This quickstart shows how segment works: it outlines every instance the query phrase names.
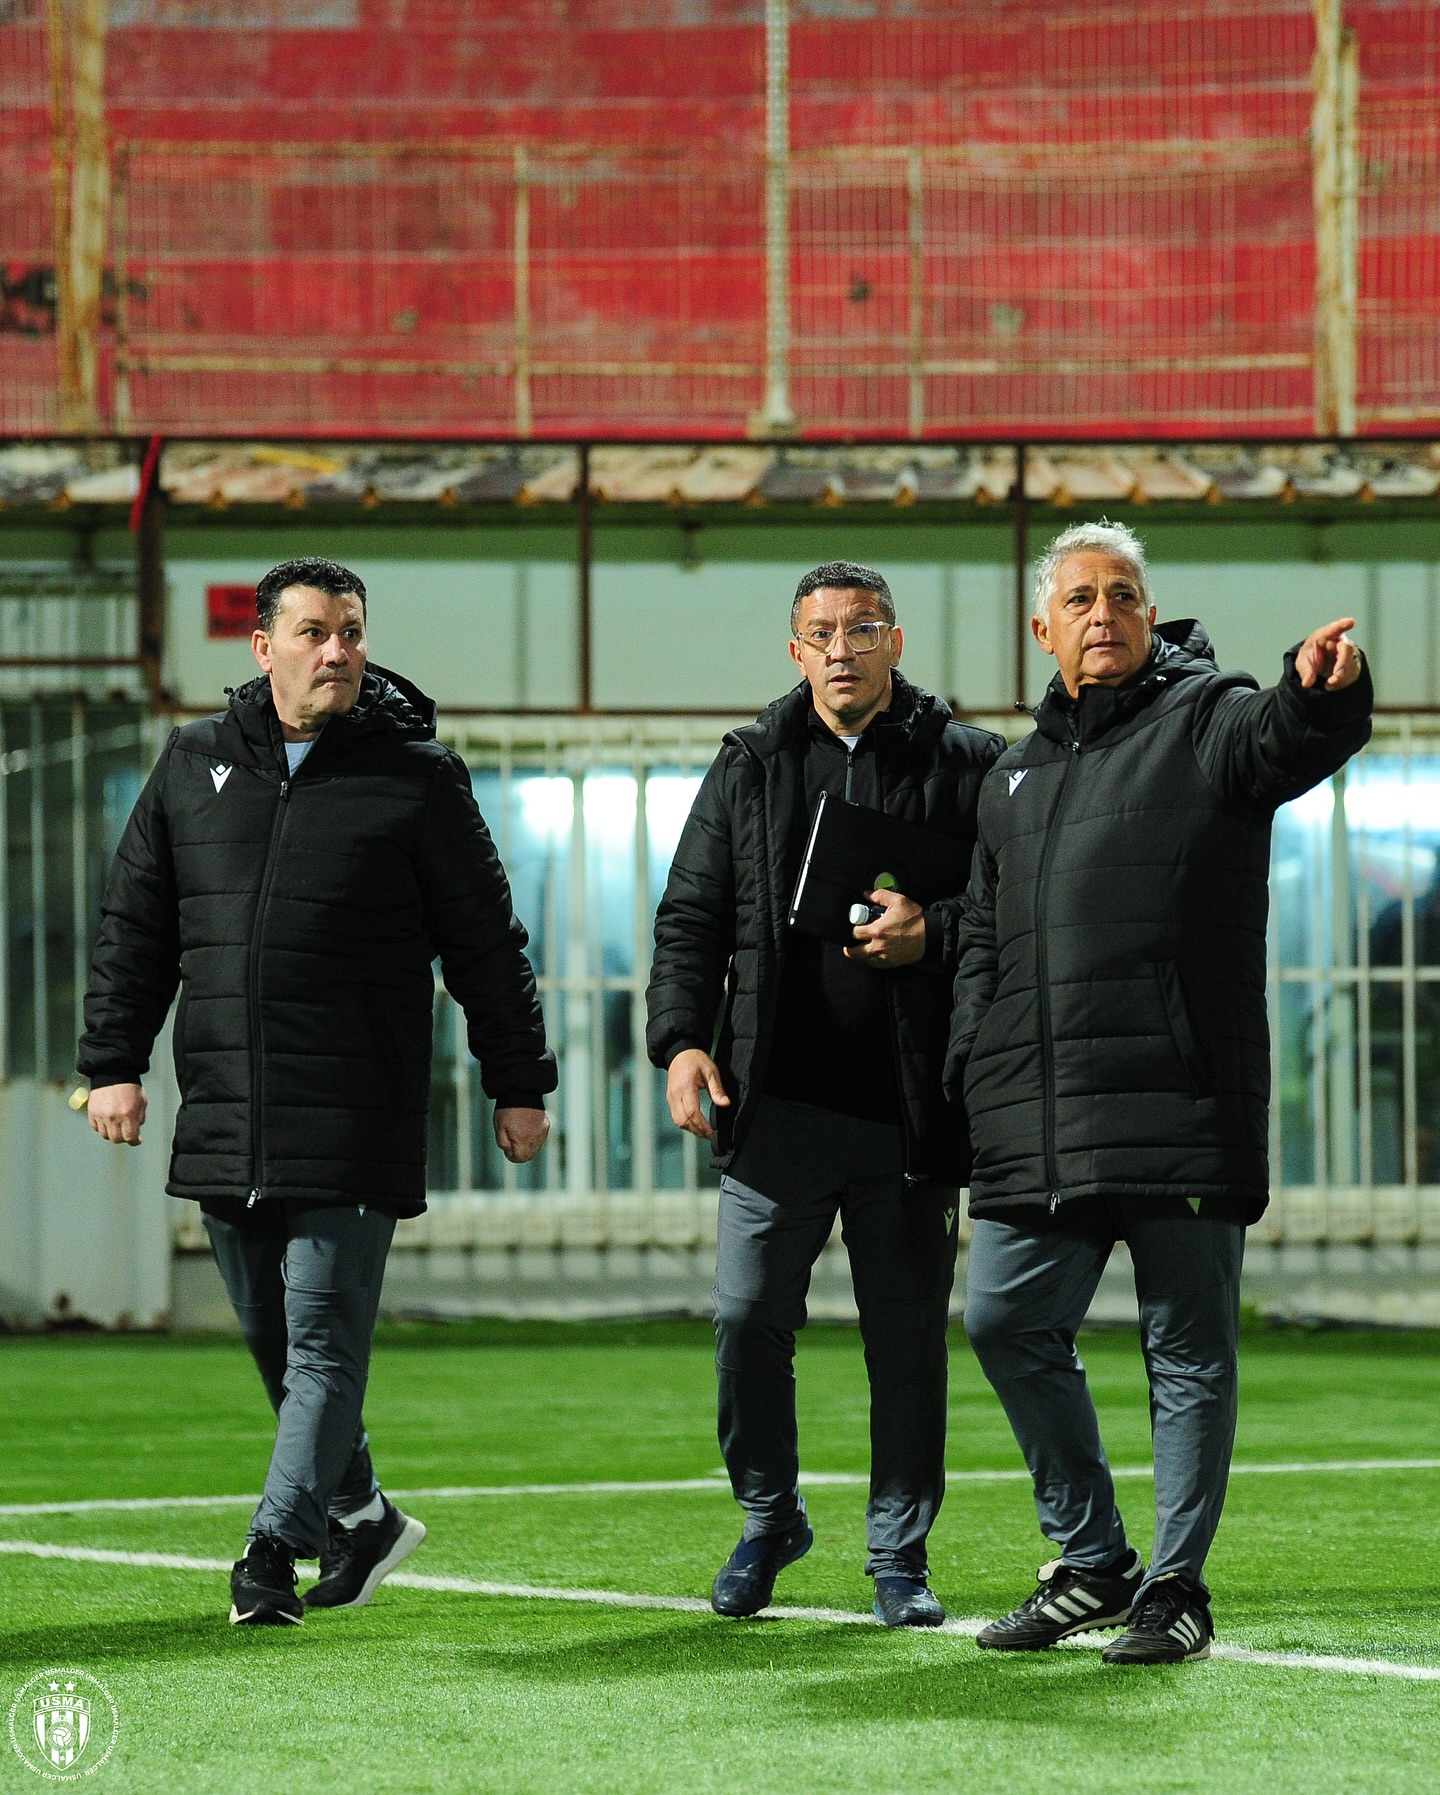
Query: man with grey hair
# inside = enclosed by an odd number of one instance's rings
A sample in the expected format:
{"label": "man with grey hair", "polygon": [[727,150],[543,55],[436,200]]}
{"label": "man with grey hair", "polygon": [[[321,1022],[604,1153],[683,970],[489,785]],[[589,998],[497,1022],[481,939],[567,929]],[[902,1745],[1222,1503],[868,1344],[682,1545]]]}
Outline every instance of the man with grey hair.
{"label": "man with grey hair", "polygon": [[[1286,656],[1281,681],[1265,692],[1246,674],[1221,674],[1205,632],[1192,621],[1157,626],[1142,544],[1123,525],[1078,524],[1054,540],[1038,564],[1033,635],[1059,668],[1035,714],[1036,731],[1002,757],[985,781],[960,953],[946,1089],[968,1109],[974,1150],[965,1328],[1029,1464],[1042,1531],[1059,1550],[1025,1603],[978,1634],[982,1648],[1033,1652],[1081,1630],[1125,1624],[1102,1656],[1111,1665],[1206,1658],[1214,1629],[1202,1570],[1221,1515],[1236,1420],[1239,1279],[1245,1229],[1268,1203],[1269,1043],[1265,940],[1270,832],[1275,810],[1334,772],[1368,740],[1373,691],[1347,618],[1320,627]],[[1157,1529],[1148,1571],[1126,1537],[1075,1340],[1113,1246],[1123,1238],[1133,1259],[1152,1414]]]}
{"label": "man with grey hair", "polygon": [[925,908],[895,891],[869,893],[876,914],[845,948],[788,929],[787,917],[816,805],[825,793],[952,835],[970,858],[980,782],[1005,745],[996,736],[952,721],[948,705],[899,673],[903,637],[888,584],[876,570],[832,561],[801,578],[791,609],[790,653],[803,678],[754,723],[728,734],[690,812],[659,909],[649,1000],[648,1052],[666,1072],[669,1109],[675,1125],[712,1144],[721,1179],[715,1297],[721,1446],[735,1495],[745,1511],[744,1535],[714,1580],[711,1603],[721,1615],[752,1616],[768,1604],[778,1574],[814,1541],[800,1489],[793,1360],[812,1269],[840,1216],[849,1252],[871,1392],[871,1487],[866,1526],[877,1616],[889,1626],[938,1626],[945,1612],[927,1582],[927,1538],[944,1493],[948,1308],[956,1253],[958,1190],[969,1167],[963,1118],[945,1105],[941,1088],[961,897]]}

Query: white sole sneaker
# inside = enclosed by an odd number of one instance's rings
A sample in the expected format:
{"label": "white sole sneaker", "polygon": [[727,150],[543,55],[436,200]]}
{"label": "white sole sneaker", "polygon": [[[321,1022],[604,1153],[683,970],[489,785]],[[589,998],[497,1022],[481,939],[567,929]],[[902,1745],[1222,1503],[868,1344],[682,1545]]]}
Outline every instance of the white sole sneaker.
{"label": "white sole sneaker", "polygon": [[252,1609],[242,1615],[233,1603],[228,1617],[232,1625],[278,1625],[289,1624],[297,1626],[303,1625],[305,1615],[290,1615],[276,1611],[269,1614],[262,1620],[256,1620],[259,1609]]}
{"label": "white sole sneaker", "polygon": [[336,1605],[340,1607],[360,1607],[369,1604],[380,1583],[415,1551],[424,1541],[427,1531],[422,1522],[407,1515],[404,1528],[388,1552],[372,1569],[358,1593],[350,1602]]}

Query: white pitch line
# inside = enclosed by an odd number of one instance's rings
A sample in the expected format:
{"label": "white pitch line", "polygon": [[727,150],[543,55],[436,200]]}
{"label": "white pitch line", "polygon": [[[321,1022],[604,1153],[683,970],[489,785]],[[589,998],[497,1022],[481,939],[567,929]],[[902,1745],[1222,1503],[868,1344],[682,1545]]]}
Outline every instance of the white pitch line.
{"label": "white pitch line", "polygon": [[[711,1491],[729,1494],[729,1483],[721,1476],[671,1480],[562,1482],[476,1486],[440,1486],[387,1490],[397,1500],[430,1499],[476,1499],[563,1495],[676,1493]],[[258,1493],[225,1495],[95,1499],[0,1504],[0,1517],[41,1515],[254,1506],[261,1499]],[[1374,1473],[1440,1470],[1440,1458],[1297,1461],[1232,1465],[1230,1475],[1300,1475],[1316,1473]],[[1029,1472],[1022,1468],[948,1471],[945,1479],[950,1484],[1029,1482]],[[802,1473],[802,1483],[808,1487],[869,1486],[869,1476],[863,1473]],[[1152,1479],[1154,1466],[1111,1466],[1112,1477],[1119,1479]]]}
{"label": "white pitch line", "polygon": [[[653,1595],[604,1590],[527,1585],[457,1577],[398,1572],[386,1579],[390,1585],[425,1591],[604,1606],[641,1610],[710,1614],[710,1603],[703,1598]],[[1343,1675],[1380,1677],[1418,1682],[1440,1682],[1440,1666],[1408,1664],[1390,1660],[1262,1650],[1216,1642],[1211,1657],[1224,1662]],[[231,1561],[165,1553],[135,1552],[0,1539],[0,1554],[139,1568],[220,1573],[231,1570]],[[755,1619],[765,1622],[805,1621],[822,1624],[879,1625],[873,1615],[856,1611],[796,1606],[771,1606]],[[988,1623],[982,1618],[950,1619],[937,1632],[971,1638]],[[1096,1636],[1065,1641],[1068,1648],[1099,1649],[1105,1642]],[[303,1564],[296,1567],[299,1577],[316,1577],[318,1570]]]}

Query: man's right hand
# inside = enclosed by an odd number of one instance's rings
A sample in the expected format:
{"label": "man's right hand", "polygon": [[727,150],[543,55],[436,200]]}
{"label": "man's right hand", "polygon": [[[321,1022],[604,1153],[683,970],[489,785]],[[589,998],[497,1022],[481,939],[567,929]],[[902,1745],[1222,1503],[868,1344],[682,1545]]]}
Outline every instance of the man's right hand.
{"label": "man's right hand", "polygon": [[145,1092],[139,1083],[125,1083],[105,1086],[90,1093],[87,1109],[91,1127],[106,1140],[116,1144],[139,1146],[141,1139],[141,1129],[145,1120],[148,1104]]}
{"label": "man's right hand", "polygon": [[728,1107],[730,1103],[718,1068],[709,1055],[698,1049],[689,1049],[677,1054],[669,1067],[666,1096],[672,1120],[677,1127],[703,1140],[714,1140],[714,1129],[701,1108],[702,1095],[708,1093],[714,1105]]}

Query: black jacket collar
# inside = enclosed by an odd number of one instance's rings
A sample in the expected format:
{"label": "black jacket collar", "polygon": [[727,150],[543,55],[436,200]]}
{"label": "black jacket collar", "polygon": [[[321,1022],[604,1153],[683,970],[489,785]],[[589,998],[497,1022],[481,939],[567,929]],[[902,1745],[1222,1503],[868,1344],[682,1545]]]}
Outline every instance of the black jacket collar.
{"label": "black jacket collar", "polygon": [[[327,756],[352,742],[379,734],[408,736],[417,739],[433,739],[436,733],[437,707],[429,697],[403,677],[371,662],[363,675],[359,697],[351,711],[328,722],[319,739],[326,744]],[[282,762],[283,738],[275,712],[269,677],[262,674],[229,693],[229,715],[259,763]]]}
{"label": "black jacket collar", "polygon": [[1156,625],[1153,635],[1152,652],[1143,666],[1119,687],[1085,686],[1072,699],[1058,671],[1034,713],[1037,729],[1043,736],[1066,745],[1094,740],[1146,710],[1169,686],[1188,678],[1218,672],[1215,653],[1207,633],[1197,621],[1187,619]]}
{"label": "black jacket collar", "polygon": [[[805,739],[816,719],[809,683],[804,681],[766,708],[755,722],[732,731],[726,739],[742,746],[759,759],[768,759],[792,742]],[[924,743],[940,735],[952,717],[946,701],[908,681],[898,670],[893,670],[891,706],[877,716],[869,727],[907,746]]]}

